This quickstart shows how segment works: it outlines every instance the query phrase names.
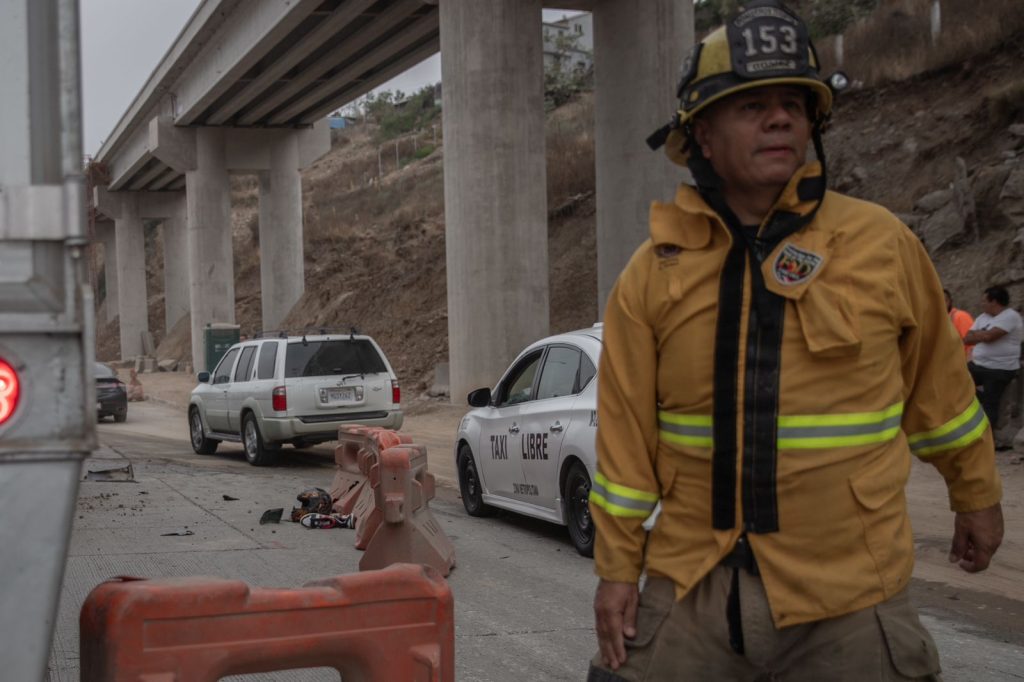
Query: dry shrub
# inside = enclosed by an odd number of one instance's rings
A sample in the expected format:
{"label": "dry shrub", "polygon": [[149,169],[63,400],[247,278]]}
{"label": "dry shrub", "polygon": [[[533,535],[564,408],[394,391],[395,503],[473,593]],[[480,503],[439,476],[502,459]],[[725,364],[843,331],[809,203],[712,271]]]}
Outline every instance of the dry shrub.
{"label": "dry shrub", "polygon": [[554,112],[549,117],[546,125],[547,193],[549,209],[560,206],[573,197],[593,191],[595,186],[595,163],[593,101],[592,95],[585,94]]}
{"label": "dry shrub", "polygon": [[[958,64],[976,54],[985,52],[1024,31],[1024,3],[1019,0],[989,0],[982,4],[969,0],[941,0],[941,32],[935,45],[931,44],[930,24],[931,0],[896,0],[883,3],[869,16],[853,25],[844,35],[844,69],[853,79],[862,81],[869,86],[905,79],[921,73]],[[822,62],[827,70],[835,64],[833,43],[822,41]]]}

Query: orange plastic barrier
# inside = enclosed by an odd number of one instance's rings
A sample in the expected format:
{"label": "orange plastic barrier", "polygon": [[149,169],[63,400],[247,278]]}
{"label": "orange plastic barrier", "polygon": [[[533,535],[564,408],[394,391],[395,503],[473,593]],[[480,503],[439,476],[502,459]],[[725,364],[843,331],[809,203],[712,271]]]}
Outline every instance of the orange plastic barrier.
{"label": "orange plastic barrier", "polygon": [[392,446],[402,443],[411,443],[411,438],[407,435],[379,427],[353,426],[340,427],[338,437],[340,444],[335,450],[336,473],[330,491],[334,500],[333,511],[342,514],[353,514],[359,495],[366,486],[368,464],[364,465],[363,460]]}
{"label": "orange plastic barrier", "polygon": [[355,516],[355,548],[366,551],[360,562],[360,570],[378,569],[393,563],[419,563],[429,565],[446,577],[455,563],[454,547],[430,512],[427,502],[435,496],[435,479],[428,471],[426,448],[412,443],[408,435],[377,427],[350,426],[339,428],[339,445],[334,452],[337,470],[331,492],[335,500],[334,511]]}
{"label": "orange plastic barrier", "polygon": [[334,667],[346,682],[392,681],[447,682],[454,681],[454,615],[452,594],[445,581],[430,568],[405,564],[374,571],[314,581],[299,589],[255,589],[242,582],[208,578],[189,578],[162,580],[116,579],[97,586],[85,601],[80,616],[81,681],[86,682],[215,682],[226,676],[315,667]]}
{"label": "orange plastic barrier", "polygon": [[404,444],[384,450],[369,473],[369,482],[374,496],[376,528],[371,534],[359,566],[361,570],[373,570],[398,562],[406,562],[426,564],[446,576],[455,564],[455,549],[431,513],[427,503],[435,495],[435,483],[433,475],[427,472],[427,448],[418,445]]}

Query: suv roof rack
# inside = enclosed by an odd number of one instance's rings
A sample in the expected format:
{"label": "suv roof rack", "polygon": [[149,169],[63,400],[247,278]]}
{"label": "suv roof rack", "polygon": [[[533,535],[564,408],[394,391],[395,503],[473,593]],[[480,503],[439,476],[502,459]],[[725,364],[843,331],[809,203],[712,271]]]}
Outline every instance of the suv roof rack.
{"label": "suv roof rack", "polygon": [[317,327],[292,330],[283,329],[275,330],[261,330],[253,334],[254,339],[277,337],[278,338],[286,338],[290,336],[322,335],[335,334],[348,334],[351,338],[361,333],[354,325],[347,328],[336,327],[336,328]]}

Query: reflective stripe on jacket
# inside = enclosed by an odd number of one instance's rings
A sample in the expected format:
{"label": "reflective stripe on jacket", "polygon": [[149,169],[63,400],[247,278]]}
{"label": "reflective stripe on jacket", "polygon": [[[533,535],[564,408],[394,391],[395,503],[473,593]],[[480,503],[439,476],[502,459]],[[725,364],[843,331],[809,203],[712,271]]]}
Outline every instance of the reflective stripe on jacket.
{"label": "reflective stripe on jacket", "polygon": [[[736,259],[730,232],[694,189],[683,186],[672,204],[653,204],[650,239],[637,250],[610,295],[604,321],[604,346],[599,371],[598,474],[590,500],[597,529],[596,572],[608,580],[636,581],[643,570],[675,579],[679,599],[729,551],[743,531],[749,534],[778,627],[840,615],[878,603],[906,586],[913,568],[913,545],[904,494],[912,454],[936,466],[947,482],[954,511],[975,511],[997,503],[1001,496],[991,434],[965,366],[961,343],[946,316],[941,286],[921,242],[889,212],[876,205],[829,192],[813,221],[764,253],[759,267],[770,296],[752,297],[749,259]],[[813,205],[800,199],[800,182],[818,174],[818,164],[809,164],[794,177],[776,205],[776,211],[805,214]],[[641,524],[660,499],[662,511],[649,536]]]}

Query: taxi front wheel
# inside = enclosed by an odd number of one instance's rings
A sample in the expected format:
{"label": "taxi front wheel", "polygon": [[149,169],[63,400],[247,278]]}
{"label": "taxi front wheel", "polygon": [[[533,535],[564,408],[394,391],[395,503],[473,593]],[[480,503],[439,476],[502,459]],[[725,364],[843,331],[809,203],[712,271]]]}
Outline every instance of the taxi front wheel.
{"label": "taxi front wheel", "polygon": [[464,444],[459,448],[457,464],[460,492],[465,509],[470,516],[478,517],[489,516],[493,512],[492,508],[484,503],[482,499],[482,490],[479,477],[472,453],[468,445]]}
{"label": "taxi front wheel", "polygon": [[589,511],[589,494],[591,487],[591,481],[586,469],[582,463],[576,461],[571,465],[566,479],[564,497],[566,508],[565,517],[571,541],[579,554],[586,557],[593,557],[595,531],[593,521]]}

